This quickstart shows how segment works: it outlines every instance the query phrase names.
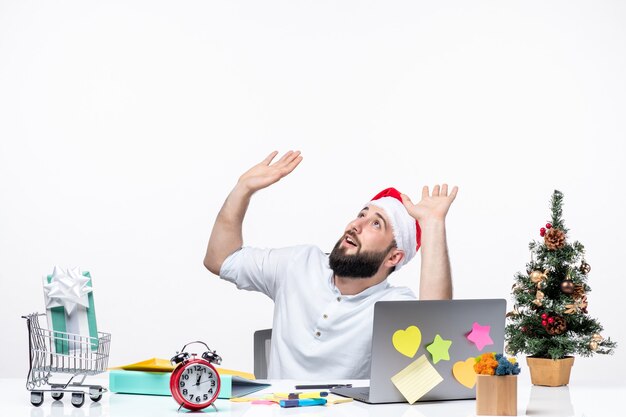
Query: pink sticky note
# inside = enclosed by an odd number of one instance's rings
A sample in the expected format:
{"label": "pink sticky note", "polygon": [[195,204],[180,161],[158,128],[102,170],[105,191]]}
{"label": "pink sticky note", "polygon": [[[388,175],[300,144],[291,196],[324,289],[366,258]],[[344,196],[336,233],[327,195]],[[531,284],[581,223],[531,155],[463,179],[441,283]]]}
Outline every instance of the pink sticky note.
{"label": "pink sticky note", "polygon": [[482,326],[478,323],[474,321],[472,331],[467,335],[467,339],[474,343],[480,351],[487,345],[491,345],[494,343],[489,334],[490,332],[490,326],[488,325]]}

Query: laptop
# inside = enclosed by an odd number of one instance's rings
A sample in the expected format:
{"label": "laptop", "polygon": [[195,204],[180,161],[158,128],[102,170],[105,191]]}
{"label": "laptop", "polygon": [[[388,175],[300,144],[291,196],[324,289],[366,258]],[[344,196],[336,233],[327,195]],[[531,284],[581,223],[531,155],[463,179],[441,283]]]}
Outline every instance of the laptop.
{"label": "laptop", "polygon": [[[442,381],[417,401],[436,401],[443,400],[476,399],[475,386],[467,387],[457,380],[453,373],[454,364],[487,352],[503,353],[506,306],[506,299],[477,299],[475,300],[426,300],[380,301],[375,304],[374,313],[371,358],[370,387],[339,387],[331,389],[333,393],[371,404],[407,402],[404,397],[390,379],[423,355],[442,377]],[[405,330],[410,326],[415,326],[421,331],[421,341],[417,350],[413,357],[408,357],[396,350],[392,341],[394,333],[399,330]],[[435,365],[431,353],[426,349],[435,339],[437,335],[452,342],[448,350],[449,360],[440,359]],[[485,345],[480,351],[478,345],[467,338],[474,327],[474,322],[482,327],[489,326],[489,335],[494,344]]]}

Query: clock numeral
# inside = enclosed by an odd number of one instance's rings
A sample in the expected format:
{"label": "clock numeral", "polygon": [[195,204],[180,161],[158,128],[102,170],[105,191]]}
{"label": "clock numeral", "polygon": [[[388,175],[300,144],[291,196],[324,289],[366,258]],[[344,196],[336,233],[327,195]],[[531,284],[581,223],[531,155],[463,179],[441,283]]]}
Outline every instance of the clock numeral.
{"label": "clock numeral", "polygon": [[196,403],[199,403],[201,401],[201,397],[199,396],[198,395],[195,399]]}
{"label": "clock numeral", "polygon": [[188,391],[187,389],[183,389],[182,392],[183,395],[188,395]]}
{"label": "clock numeral", "polygon": [[212,394],[213,392],[213,388],[210,388],[208,391],[209,394]]}
{"label": "clock numeral", "polygon": [[199,365],[195,365],[195,371],[201,372],[203,368],[203,367]]}
{"label": "clock numeral", "polygon": [[193,401],[194,395],[192,394],[190,394],[190,400]]}
{"label": "clock numeral", "polygon": [[189,379],[189,375],[187,374],[183,374],[181,377],[182,379],[187,380]]}
{"label": "clock numeral", "polygon": [[193,369],[189,368],[187,370],[188,375],[189,374],[193,373]]}
{"label": "clock numeral", "polygon": [[181,381],[179,385],[181,388],[184,387],[185,387],[185,382],[183,381]]}
{"label": "clock numeral", "polygon": [[213,373],[211,372],[209,372],[208,375],[209,378],[213,378]]}
{"label": "clock numeral", "polygon": [[204,394],[203,396],[203,400],[206,401],[209,399],[208,396],[208,394]]}
{"label": "clock numeral", "polygon": [[216,384],[216,381],[215,380],[211,380],[211,385],[213,388]]}

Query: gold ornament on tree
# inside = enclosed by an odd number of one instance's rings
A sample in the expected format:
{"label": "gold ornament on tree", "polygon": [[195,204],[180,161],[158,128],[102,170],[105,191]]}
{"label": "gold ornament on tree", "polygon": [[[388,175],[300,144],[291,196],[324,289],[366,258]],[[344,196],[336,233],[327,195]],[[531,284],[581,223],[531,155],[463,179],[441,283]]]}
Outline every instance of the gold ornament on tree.
{"label": "gold ornament on tree", "polygon": [[535,300],[532,301],[532,303],[539,307],[542,306],[542,301],[544,297],[545,296],[543,292],[539,290],[537,290]]}
{"label": "gold ornament on tree", "polygon": [[569,314],[579,313],[580,312],[587,313],[587,307],[588,305],[586,296],[581,297],[583,298],[574,301],[574,303],[565,305],[565,308],[564,313]]}
{"label": "gold ornament on tree", "polygon": [[594,333],[589,344],[589,346],[591,350],[596,351],[598,347],[599,343],[603,341],[603,337],[600,335],[596,333]]}
{"label": "gold ornament on tree", "polygon": [[549,250],[556,250],[562,248],[565,244],[565,233],[558,229],[552,228],[547,230],[544,237],[544,242],[546,246]]}
{"label": "gold ornament on tree", "polygon": [[547,269],[543,271],[545,272],[538,271],[534,271],[530,274],[530,278],[532,282],[536,284],[537,288],[540,289],[545,288],[547,279],[547,275],[548,269]]}

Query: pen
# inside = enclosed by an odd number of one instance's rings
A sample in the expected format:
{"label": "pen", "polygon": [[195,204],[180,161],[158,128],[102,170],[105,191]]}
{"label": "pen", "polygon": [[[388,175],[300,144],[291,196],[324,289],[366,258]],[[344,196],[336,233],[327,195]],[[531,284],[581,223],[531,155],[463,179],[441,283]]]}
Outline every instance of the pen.
{"label": "pen", "polygon": [[305,389],[328,389],[342,387],[352,387],[352,384],[325,384],[317,385],[313,384],[315,385],[296,385],[295,388],[296,390]]}
{"label": "pen", "polygon": [[304,392],[282,393],[274,393],[274,397],[282,399],[294,399],[317,398],[329,396],[327,391],[314,391],[312,392]]}
{"label": "pen", "polygon": [[280,400],[279,405],[284,408],[299,407],[311,406],[320,405],[325,405],[328,400],[321,398],[316,399],[296,399]]}
{"label": "pen", "polygon": [[289,393],[288,398],[291,399],[302,399],[315,398],[319,398],[328,396],[328,392],[326,391],[318,391],[316,392],[303,392]]}

